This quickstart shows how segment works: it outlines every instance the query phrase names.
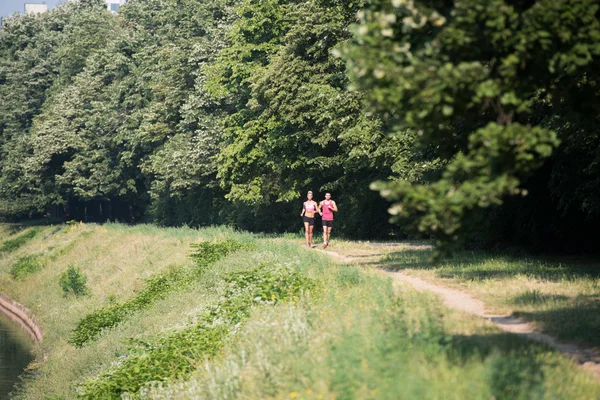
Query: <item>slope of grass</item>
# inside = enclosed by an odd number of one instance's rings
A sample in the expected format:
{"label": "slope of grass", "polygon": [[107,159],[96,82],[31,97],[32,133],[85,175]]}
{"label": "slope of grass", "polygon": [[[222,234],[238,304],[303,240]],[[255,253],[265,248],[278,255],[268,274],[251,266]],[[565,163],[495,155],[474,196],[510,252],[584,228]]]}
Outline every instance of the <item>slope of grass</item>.
{"label": "slope of grass", "polygon": [[20,257],[17,261],[11,268],[10,273],[13,279],[20,280],[24,279],[25,277],[38,271],[42,269],[44,265],[43,258],[38,254],[31,254]]}
{"label": "slope of grass", "polygon": [[0,253],[6,253],[11,252],[16,250],[34,238],[39,233],[39,229],[33,228],[22,234],[12,239],[8,239],[4,241],[4,242],[0,247]]}
{"label": "slope of grass", "polygon": [[[0,261],[0,287],[34,311],[47,335],[40,349],[48,359],[33,366],[35,378],[27,382],[21,398],[145,398],[168,399],[208,398],[217,399],[295,398],[381,399],[420,398],[518,399],[522,398],[591,399],[600,397],[600,383],[556,352],[499,332],[482,321],[445,309],[435,297],[397,285],[373,271],[334,263],[329,257],[302,247],[301,240],[253,236],[225,228],[173,229],[112,224],[43,228],[38,236]],[[126,302],[145,290],[147,280],[197,265],[190,256],[193,243],[217,243],[230,240],[255,246],[215,259],[200,276],[177,290],[166,290],[162,296],[79,348],[68,342],[79,321],[103,307]],[[86,272],[91,295],[80,298],[62,296],[57,281],[65,265],[76,265]],[[10,270],[16,258],[46,252],[47,265],[18,282],[10,277]]]}

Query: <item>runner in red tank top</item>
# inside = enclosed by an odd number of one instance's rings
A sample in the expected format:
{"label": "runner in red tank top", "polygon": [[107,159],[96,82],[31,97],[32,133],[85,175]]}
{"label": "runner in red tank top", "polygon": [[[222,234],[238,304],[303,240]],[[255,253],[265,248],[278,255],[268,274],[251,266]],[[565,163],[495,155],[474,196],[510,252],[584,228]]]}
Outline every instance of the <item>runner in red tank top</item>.
{"label": "runner in red tank top", "polygon": [[322,217],[323,232],[324,244],[324,248],[328,247],[330,237],[333,226],[334,213],[338,212],[338,209],[335,201],[331,200],[331,194],[326,192],[325,200],[321,201],[319,205],[321,209],[320,214]]}

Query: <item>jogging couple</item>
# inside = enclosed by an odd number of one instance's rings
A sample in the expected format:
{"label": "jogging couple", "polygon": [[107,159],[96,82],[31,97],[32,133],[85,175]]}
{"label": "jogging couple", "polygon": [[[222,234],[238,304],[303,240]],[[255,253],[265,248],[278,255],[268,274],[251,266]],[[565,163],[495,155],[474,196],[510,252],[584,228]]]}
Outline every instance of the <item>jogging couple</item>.
{"label": "jogging couple", "polygon": [[306,247],[312,247],[313,235],[313,231],[315,223],[315,213],[318,213],[322,217],[324,248],[328,247],[331,232],[333,225],[334,213],[338,211],[335,201],[331,200],[331,193],[325,193],[325,200],[318,203],[313,200],[313,194],[310,190],[307,195],[307,201],[304,202],[302,211],[300,215],[303,219],[305,229]]}

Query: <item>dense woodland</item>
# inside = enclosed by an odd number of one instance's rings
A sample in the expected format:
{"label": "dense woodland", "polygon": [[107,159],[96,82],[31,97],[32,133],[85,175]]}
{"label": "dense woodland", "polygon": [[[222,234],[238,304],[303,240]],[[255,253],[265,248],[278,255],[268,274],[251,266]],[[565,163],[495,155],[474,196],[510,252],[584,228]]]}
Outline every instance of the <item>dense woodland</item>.
{"label": "dense woodland", "polygon": [[486,247],[517,244],[540,250],[569,251],[594,250],[600,218],[600,7],[595,0],[484,1],[338,0],[129,0],[117,16],[107,12],[103,0],[74,0],[45,14],[7,18],[0,35],[0,219],[12,220],[50,215],[94,221],[115,220],[191,226],[226,224],[253,231],[279,232],[300,230],[300,208],[306,191],[314,190],[319,200],[329,190],[339,204],[336,232],[354,238],[433,237],[444,250],[460,245]]}

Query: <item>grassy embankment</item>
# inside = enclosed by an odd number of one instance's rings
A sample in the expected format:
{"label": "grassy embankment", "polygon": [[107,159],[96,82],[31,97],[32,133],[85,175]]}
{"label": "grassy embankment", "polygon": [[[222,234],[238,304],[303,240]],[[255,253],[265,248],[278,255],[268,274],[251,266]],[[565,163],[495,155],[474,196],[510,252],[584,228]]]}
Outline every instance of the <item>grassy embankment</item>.
{"label": "grassy embankment", "polygon": [[[599,259],[576,257],[534,257],[485,252],[462,252],[433,266],[429,261],[432,250],[403,248],[377,247],[364,243],[346,242],[337,247],[340,253],[359,256],[371,265],[402,272],[436,283],[466,291],[484,301],[491,313],[505,314],[510,313],[535,323],[543,331],[563,340],[600,348],[600,263]],[[381,253],[384,257],[378,257],[376,253]]]}
{"label": "grassy embankment", "polygon": [[[10,243],[9,250],[0,253],[0,289],[30,308],[43,326],[46,334],[40,350],[48,359],[34,366],[37,377],[27,383],[23,398],[118,398],[126,388],[135,396],[154,398],[307,398],[390,398],[499,399],[528,398],[587,399],[600,397],[600,384],[556,352],[499,332],[482,321],[445,309],[435,297],[397,285],[376,273],[353,266],[338,265],[326,256],[303,248],[295,238],[263,238],[220,228],[202,229],[165,229],[148,226],[129,227],[111,224],[102,226],[84,225],[32,228],[15,233],[13,226],[0,225],[0,243]],[[69,264],[80,268],[86,274],[89,293],[84,296],[64,295],[57,283]],[[163,380],[163,385],[147,385],[150,380]],[[191,243],[210,242],[199,248],[191,248]],[[23,261],[28,256],[35,261]]]}

